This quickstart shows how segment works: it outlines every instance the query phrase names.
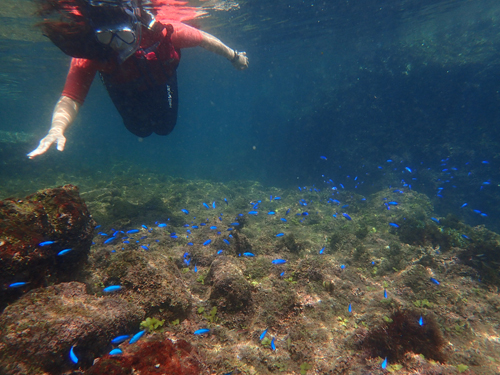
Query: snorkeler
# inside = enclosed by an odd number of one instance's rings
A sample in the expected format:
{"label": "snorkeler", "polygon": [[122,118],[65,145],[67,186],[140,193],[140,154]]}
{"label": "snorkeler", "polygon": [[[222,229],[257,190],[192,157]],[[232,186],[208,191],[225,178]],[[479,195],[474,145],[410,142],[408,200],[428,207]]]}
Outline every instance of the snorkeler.
{"label": "snorkeler", "polygon": [[180,60],[180,49],[199,46],[227,58],[237,70],[247,69],[249,63],[245,52],[238,52],[227,46],[214,36],[179,22],[164,24],[156,20],[149,0],[37,0],[38,12],[45,19],[39,25],[46,36],[60,49],[72,58],[63,92],[55,107],[49,132],[40,142],[38,147],[27,155],[30,159],[45,153],[54,142],[58,150],[63,152],[66,140],[64,132],[76,117],[97,72],[105,86],[127,129],[138,137],[146,137],[152,134],[167,135],[173,130],[177,120],[178,98],[176,69]]}

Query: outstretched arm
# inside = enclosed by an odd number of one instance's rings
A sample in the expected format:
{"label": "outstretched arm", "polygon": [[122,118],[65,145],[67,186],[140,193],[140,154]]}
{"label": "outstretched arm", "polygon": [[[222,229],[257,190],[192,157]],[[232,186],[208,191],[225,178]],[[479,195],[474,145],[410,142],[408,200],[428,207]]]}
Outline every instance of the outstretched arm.
{"label": "outstretched arm", "polygon": [[202,31],[200,31],[202,35],[202,40],[200,46],[210,51],[220,55],[228,59],[233,65],[236,69],[241,70],[248,68],[249,62],[245,52],[238,52],[234,50],[226,45],[221,41],[212,35]]}
{"label": "outstretched arm", "polygon": [[40,142],[38,147],[30,153],[27,156],[31,159],[46,152],[54,142],[57,144],[57,150],[62,151],[64,150],[66,139],[63,134],[66,129],[75,119],[80,106],[75,100],[65,96],[61,96],[55,107],[53,114],[51,127],[48,133]]}

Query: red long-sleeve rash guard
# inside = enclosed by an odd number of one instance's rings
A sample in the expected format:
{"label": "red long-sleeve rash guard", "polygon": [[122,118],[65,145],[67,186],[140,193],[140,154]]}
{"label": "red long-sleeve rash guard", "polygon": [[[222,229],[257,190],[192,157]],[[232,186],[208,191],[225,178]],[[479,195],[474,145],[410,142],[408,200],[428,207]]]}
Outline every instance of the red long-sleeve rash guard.
{"label": "red long-sleeve rash guard", "polygon": [[[79,58],[72,58],[65,85],[63,90],[62,95],[70,98],[81,104],[84,102],[97,71],[109,72],[113,65],[109,63],[105,63],[98,61]],[[202,35],[200,31],[183,23],[171,23],[174,29],[171,38],[174,47],[179,49],[200,46],[202,39]]]}

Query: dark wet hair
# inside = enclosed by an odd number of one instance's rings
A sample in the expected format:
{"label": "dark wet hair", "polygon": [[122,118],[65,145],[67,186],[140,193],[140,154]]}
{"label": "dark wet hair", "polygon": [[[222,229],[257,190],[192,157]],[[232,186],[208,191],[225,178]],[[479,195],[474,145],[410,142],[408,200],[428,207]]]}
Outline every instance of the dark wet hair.
{"label": "dark wet hair", "polygon": [[96,40],[93,28],[90,22],[91,18],[91,8],[86,0],[36,0],[37,15],[43,17],[43,21],[36,24],[49,39],[66,54],[73,57],[81,58],[105,60],[109,57],[112,52],[110,48],[101,44]]}

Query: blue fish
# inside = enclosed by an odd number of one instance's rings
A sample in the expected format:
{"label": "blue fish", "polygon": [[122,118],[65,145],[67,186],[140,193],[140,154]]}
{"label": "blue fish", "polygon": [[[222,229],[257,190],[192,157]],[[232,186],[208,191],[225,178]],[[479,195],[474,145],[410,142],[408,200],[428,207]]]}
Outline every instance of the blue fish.
{"label": "blue fish", "polygon": [[214,200],[212,204],[213,209],[217,208],[216,207],[216,204]]}
{"label": "blue fish", "polygon": [[284,233],[280,233],[276,234],[276,237],[283,237],[284,235]]}
{"label": "blue fish", "polygon": [[389,225],[395,228],[399,228],[399,225],[395,223],[389,223]]}
{"label": "blue fish", "polygon": [[205,203],[203,201],[203,206],[207,209],[209,209],[209,206]]}
{"label": "blue fish", "polygon": [[72,346],[70,350],[70,353],[69,353],[71,361],[76,364],[78,363],[78,359],[74,352],[74,346]]}
{"label": "blue fish", "polygon": [[440,282],[436,279],[431,277],[430,280],[432,282],[437,285],[440,285]]}
{"label": "blue fish", "polygon": [[468,205],[469,204],[465,203],[460,207],[462,208]]}
{"label": "blue fish", "polygon": [[129,344],[133,344],[137,342],[146,332],[146,330],[142,330],[136,334],[130,339]]}
{"label": "blue fish", "polygon": [[196,274],[197,272],[197,267],[195,264],[194,271]]}
{"label": "blue fish", "polygon": [[384,298],[388,298],[387,292],[385,288],[384,291]]}
{"label": "blue fish", "polygon": [[419,320],[419,324],[421,327],[424,323],[423,324],[423,320],[422,316],[420,316]]}
{"label": "blue fish", "polygon": [[16,282],[11,284],[10,283],[9,288],[19,288],[28,284],[27,282]]}
{"label": "blue fish", "polygon": [[213,240],[210,239],[206,240],[203,244],[203,246],[205,246],[209,245],[212,241]]}
{"label": "blue fish", "polygon": [[342,214],[346,219],[350,221],[351,220],[353,219],[346,213],[342,213]]}
{"label": "blue fish", "polygon": [[202,329],[201,329],[194,331],[195,336],[196,335],[202,335],[210,332],[210,329],[206,328]]}
{"label": "blue fish", "polygon": [[117,238],[115,237],[111,237],[103,242],[105,243],[103,244],[108,244],[112,242]]}
{"label": "blue fish", "polygon": [[227,206],[228,204],[228,202],[226,198],[224,198],[224,200],[226,204]]}
{"label": "blue fish", "polygon": [[103,292],[106,293],[110,293],[118,291],[122,289],[122,286],[118,285],[112,285],[114,286],[109,286],[103,289]]}
{"label": "blue fish", "polygon": [[409,173],[413,173],[411,169],[409,167],[405,167],[405,168]]}
{"label": "blue fish", "polygon": [[241,224],[238,222],[234,222],[229,224],[232,226],[237,226]]}
{"label": "blue fish", "polygon": [[230,243],[227,239],[223,239],[224,242],[228,245],[230,245]]}
{"label": "blue fish", "polygon": [[187,245],[190,246],[194,246],[194,244],[192,242],[188,242]]}
{"label": "blue fish", "polygon": [[320,156],[320,159],[325,160],[326,160],[328,159],[324,156]]}
{"label": "blue fish", "polygon": [[252,253],[248,252],[244,252],[243,255],[244,256],[249,257],[253,257],[256,256]]}
{"label": "blue fish", "polygon": [[122,336],[117,336],[117,337],[111,340],[111,344],[117,345],[126,340],[131,336],[127,335],[120,335]]}
{"label": "blue fish", "polygon": [[467,235],[463,234],[461,236],[465,239],[470,240],[470,239]]}
{"label": "blue fish", "polygon": [[384,361],[381,363],[381,367],[382,369],[386,369],[387,365],[387,357],[385,357]]}
{"label": "blue fish", "polygon": [[248,214],[253,215],[258,215],[258,211],[252,211],[248,212]]}
{"label": "blue fish", "polygon": [[215,226],[211,226],[210,228],[211,230],[215,230],[218,228]]}
{"label": "blue fish", "polygon": [[392,201],[388,202],[389,205],[398,205],[398,202]]}
{"label": "blue fish", "polygon": [[181,209],[182,212],[187,215],[188,213],[189,215],[189,211],[185,209]]}
{"label": "blue fish", "polygon": [[64,255],[70,252],[72,249],[70,248],[71,249],[66,249],[59,252],[57,255],[60,256]]}
{"label": "blue fish", "polygon": [[275,215],[275,212],[274,211],[270,211],[269,213],[268,211],[268,215]]}
{"label": "blue fish", "polygon": [[44,247],[42,246],[47,246],[55,243],[55,241],[46,241],[39,243],[39,246]]}
{"label": "blue fish", "polygon": [[193,229],[197,229],[200,228],[196,225],[193,225],[192,227]]}
{"label": "blue fish", "polygon": [[285,271],[283,271],[280,275],[280,277],[283,277],[285,273]]}
{"label": "blue fish", "polygon": [[267,332],[267,329],[265,329],[260,336],[259,339],[261,341],[263,340]]}
{"label": "blue fish", "polygon": [[342,264],[343,265],[340,265],[341,270],[342,269],[345,269],[346,266]]}
{"label": "blue fish", "polygon": [[147,230],[148,230],[148,227],[147,226],[143,224],[142,227],[143,228]]}
{"label": "blue fish", "polygon": [[325,247],[322,247],[319,252],[319,254],[323,254],[325,249]]}
{"label": "blue fish", "polygon": [[283,222],[287,222],[287,219],[283,218],[279,219]]}
{"label": "blue fish", "polygon": [[275,343],[274,342],[275,338],[273,337],[271,341],[271,344],[270,345],[272,350],[275,351],[276,349]]}
{"label": "blue fish", "polygon": [[143,250],[149,251],[149,250],[148,246],[144,245],[141,245],[141,248],[145,249]]}
{"label": "blue fish", "polygon": [[348,312],[351,313],[352,313],[352,306],[350,303],[348,306]]}
{"label": "blue fish", "polygon": [[217,255],[219,255],[223,253],[223,250],[222,249],[217,251]]}
{"label": "blue fish", "polygon": [[437,223],[438,225],[440,222],[440,220],[436,218],[432,217],[431,216],[431,220]]}
{"label": "blue fish", "polygon": [[271,262],[274,264],[285,264],[287,261],[283,259],[276,259]]}
{"label": "blue fish", "polygon": [[109,355],[119,355],[123,354],[123,352],[120,348],[116,348],[112,350],[109,353]]}
{"label": "blue fish", "polygon": [[134,229],[130,230],[126,232],[128,234],[132,234],[137,233],[140,231],[137,229]]}
{"label": "blue fish", "polygon": [[287,216],[290,212],[290,209],[287,209],[286,214]]}

